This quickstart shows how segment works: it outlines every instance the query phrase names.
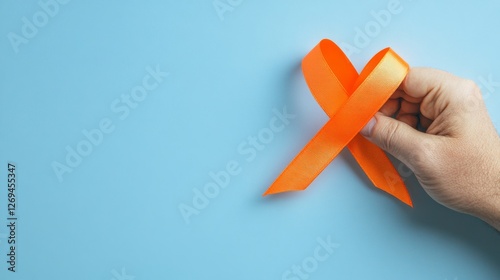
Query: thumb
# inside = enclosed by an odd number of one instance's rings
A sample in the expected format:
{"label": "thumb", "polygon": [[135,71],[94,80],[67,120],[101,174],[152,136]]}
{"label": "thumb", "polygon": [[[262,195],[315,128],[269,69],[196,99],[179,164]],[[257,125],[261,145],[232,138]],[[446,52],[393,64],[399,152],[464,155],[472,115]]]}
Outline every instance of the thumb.
{"label": "thumb", "polygon": [[418,147],[427,140],[427,136],[425,133],[418,131],[405,123],[384,115],[381,113],[377,113],[360,132],[366,138],[404,163],[414,171],[417,164],[414,160],[419,157],[415,153],[419,151]]}

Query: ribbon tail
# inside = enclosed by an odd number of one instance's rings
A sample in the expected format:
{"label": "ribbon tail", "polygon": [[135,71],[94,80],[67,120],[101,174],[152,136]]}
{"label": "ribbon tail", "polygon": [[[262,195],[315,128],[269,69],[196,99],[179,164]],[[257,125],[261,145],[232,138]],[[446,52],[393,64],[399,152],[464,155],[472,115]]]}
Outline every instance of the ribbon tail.
{"label": "ribbon tail", "polygon": [[390,194],[409,206],[413,208],[413,204],[411,198],[404,182],[394,166],[383,150],[382,150],[362,136],[358,134],[348,145],[350,151],[362,169],[373,184],[378,188]]}

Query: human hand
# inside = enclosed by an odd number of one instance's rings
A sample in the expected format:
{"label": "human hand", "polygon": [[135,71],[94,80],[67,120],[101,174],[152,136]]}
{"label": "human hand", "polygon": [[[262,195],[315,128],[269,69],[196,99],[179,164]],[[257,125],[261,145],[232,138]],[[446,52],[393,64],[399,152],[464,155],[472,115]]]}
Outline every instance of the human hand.
{"label": "human hand", "polygon": [[414,173],[424,189],[434,200],[452,209],[479,217],[500,231],[500,139],[487,112],[480,90],[475,83],[438,70],[426,68],[412,68],[400,87],[361,132],[365,137],[406,164]]}

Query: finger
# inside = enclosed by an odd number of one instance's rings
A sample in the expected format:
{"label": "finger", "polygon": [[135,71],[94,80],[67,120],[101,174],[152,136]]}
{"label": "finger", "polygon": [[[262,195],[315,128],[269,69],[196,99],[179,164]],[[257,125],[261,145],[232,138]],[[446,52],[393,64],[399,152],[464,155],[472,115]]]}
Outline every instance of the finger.
{"label": "finger", "polygon": [[425,132],[428,129],[432,122],[433,121],[427,118],[421,114],[419,116],[420,124]]}
{"label": "finger", "polygon": [[420,108],[423,115],[429,119],[433,119],[443,111],[451,101],[453,103],[453,95],[455,91],[446,89],[452,88],[459,82],[463,80],[444,71],[428,68],[411,68],[400,87],[406,94],[410,98],[422,99],[422,104]]}
{"label": "finger", "polygon": [[420,104],[416,103],[412,103],[405,100],[402,100],[401,103],[399,114],[413,114],[415,115],[419,113],[420,109]]}
{"label": "finger", "polygon": [[404,123],[395,119],[382,115],[384,114],[377,113],[363,129],[360,133],[368,139],[406,164],[415,171],[412,167],[417,167],[419,166],[415,159],[428,136],[427,134],[418,131]]}
{"label": "finger", "polygon": [[400,86],[390,98],[391,99],[400,98],[406,101],[413,103],[420,103],[422,100],[422,98],[418,97],[414,97],[407,94],[402,88],[402,83]]}
{"label": "finger", "polygon": [[407,95],[406,94],[402,89],[398,88],[392,95],[390,98],[391,99],[400,99],[403,95]]}
{"label": "finger", "polygon": [[405,123],[415,129],[417,128],[417,125],[419,120],[417,115],[413,114],[397,114],[399,115],[395,118],[398,120]]}
{"label": "finger", "polygon": [[390,99],[383,105],[379,111],[383,114],[387,116],[392,116],[396,114],[400,108],[400,100],[398,99]]}

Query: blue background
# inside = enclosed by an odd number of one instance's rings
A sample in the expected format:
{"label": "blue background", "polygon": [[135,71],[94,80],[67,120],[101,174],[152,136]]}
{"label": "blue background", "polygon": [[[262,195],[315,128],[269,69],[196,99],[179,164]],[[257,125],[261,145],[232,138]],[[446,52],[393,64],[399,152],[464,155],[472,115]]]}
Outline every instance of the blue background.
{"label": "blue background", "polygon": [[[42,8],[34,1],[0,1],[0,166],[0,245],[0,279],[127,279],[122,274],[140,279],[281,279],[286,270],[312,256],[320,237],[341,245],[309,275],[310,279],[498,279],[500,275],[500,235],[480,220],[454,212],[437,204],[422,190],[414,176],[404,176],[416,206],[412,209],[371,186],[350,154],[345,151],[303,192],[263,198],[262,194],[293,157],[328,119],[307,90],[300,68],[300,59],[324,37],[340,43],[355,45],[356,28],[364,29],[374,18],[370,12],[385,9],[390,1],[245,1],[219,16],[211,1],[73,1],[59,5],[59,11],[15,52],[7,34],[22,34],[23,17],[30,19]],[[500,81],[499,47],[500,5],[498,1],[400,1],[402,11],[392,16],[359,52],[349,56],[359,70],[374,53],[389,45],[412,65],[436,67],[479,82],[482,77]],[[180,204],[192,205],[193,188],[202,189],[211,179],[208,172],[219,172],[233,159],[240,164],[241,172],[187,224],[179,210]],[[81,130],[98,128],[102,118],[109,118],[115,127],[71,173],[65,173],[61,183],[51,167],[54,161],[65,163],[66,146],[75,147],[84,137]],[[8,162],[17,163],[17,273],[7,272],[6,172]],[[170,75],[123,120],[110,107],[113,101],[142,83],[148,68],[157,66]],[[237,150],[238,145],[268,126],[274,111],[284,108],[297,116],[250,161]],[[484,97],[497,128],[500,124],[498,87],[489,90],[483,86]],[[408,170],[394,161],[403,172]]]}

